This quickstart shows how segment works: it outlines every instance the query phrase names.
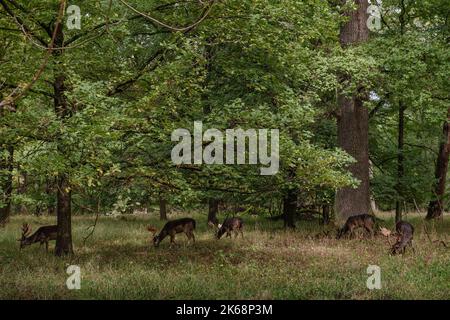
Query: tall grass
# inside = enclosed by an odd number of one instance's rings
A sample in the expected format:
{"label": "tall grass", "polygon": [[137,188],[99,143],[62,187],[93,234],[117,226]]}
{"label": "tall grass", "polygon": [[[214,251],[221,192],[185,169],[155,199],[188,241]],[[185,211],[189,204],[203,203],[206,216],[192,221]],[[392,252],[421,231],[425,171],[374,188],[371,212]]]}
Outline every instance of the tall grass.
{"label": "tall grass", "polygon": [[[84,244],[83,239],[88,233],[94,219],[90,217],[74,217],[73,229],[75,256],[58,259],[37,244],[19,251],[20,225],[25,221],[29,222],[35,230],[41,225],[54,223],[54,217],[14,217],[4,229],[0,229],[0,299],[448,299],[450,295],[450,250],[439,244],[430,242],[424,231],[422,218],[411,213],[407,218],[416,226],[415,243],[415,253],[409,251],[403,256],[390,256],[386,239],[380,236],[372,239],[335,240],[333,227],[322,227],[317,222],[298,221],[296,231],[283,231],[281,222],[275,222],[249,216],[244,217],[245,228],[244,238],[216,240],[206,225],[204,215],[193,215],[197,219],[196,244],[188,244],[186,236],[181,234],[176,237],[177,244],[170,248],[168,238],[156,249],[151,246],[150,235],[145,229],[145,225],[152,224],[161,227],[164,223],[152,216],[100,217],[93,235]],[[450,217],[427,227],[431,240],[441,239],[447,241],[450,228]],[[78,265],[81,269],[81,290],[69,290],[66,286],[66,268],[70,265]],[[369,290],[366,286],[368,265],[378,265],[381,269],[382,289]],[[389,214],[386,225],[393,229],[393,223]]]}

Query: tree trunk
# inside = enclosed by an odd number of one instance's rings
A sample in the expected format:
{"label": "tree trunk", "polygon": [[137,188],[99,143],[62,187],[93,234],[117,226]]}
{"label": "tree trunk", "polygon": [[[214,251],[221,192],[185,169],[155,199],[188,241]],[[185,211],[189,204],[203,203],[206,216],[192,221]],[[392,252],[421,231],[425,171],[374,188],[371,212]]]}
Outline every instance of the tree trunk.
{"label": "tree trunk", "polygon": [[[64,172],[59,172],[57,179],[57,225],[58,229],[55,250],[55,255],[60,256],[73,253],[71,222],[71,201],[70,178],[68,174]],[[68,105],[65,95],[65,82],[66,76],[62,70],[63,65],[60,59],[62,54],[62,50],[55,50],[52,52],[55,62],[55,68],[54,72],[55,76],[53,85],[54,87],[54,104],[55,112],[59,120],[63,122],[71,115],[71,111]],[[63,47],[64,43],[63,23],[57,25],[55,41],[55,47]],[[59,154],[65,155],[65,148],[62,140],[57,138],[57,150]]]}
{"label": "tree trunk", "polygon": [[[338,218],[344,220],[351,216],[370,212],[369,173],[368,136],[368,109],[362,105],[366,95],[362,95],[363,89],[361,88],[358,93],[354,93],[352,97],[345,96],[341,93],[338,98],[337,137],[338,135],[338,145],[357,161],[350,165],[348,169],[360,182],[357,188],[343,188],[339,190],[336,195],[335,211]],[[343,48],[366,41],[369,33],[366,23],[368,17],[367,12],[368,4],[367,0],[356,0],[357,7],[356,11],[348,12],[349,20],[341,29],[340,34],[340,41]],[[346,76],[347,80],[350,76]]]}
{"label": "tree trunk", "polygon": [[218,223],[217,215],[219,208],[219,200],[211,198],[210,197],[208,203],[209,201],[208,219],[208,223],[210,222],[217,226]]}
{"label": "tree trunk", "polygon": [[395,217],[395,221],[398,222],[402,219],[402,205],[403,189],[402,182],[404,174],[404,113],[405,109],[404,105],[401,100],[399,103],[399,108],[398,131],[398,137],[397,160],[397,185],[396,187],[397,191],[396,210]]}
{"label": "tree trunk", "polygon": [[0,225],[4,225],[9,222],[9,219],[11,211],[11,200],[13,185],[13,171],[14,149],[12,146],[7,146],[6,149],[7,154],[5,158],[0,158],[0,170],[3,171],[0,175],[0,177],[3,176],[1,189],[3,193],[2,201],[3,205],[0,209]]}
{"label": "tree trunk", "polygon": [[167,220],[167,203],[166,199],[164,199],[161,195],[159,201],[160,221],[161,220]]}
{"label": "tree trunk", "polygon": [[71,227],[71,192],[69,184],[69,180],[67,176],[63,174],[59,174],[57,186],[58,187],[57,194],[57,227],[58,225],[55,253],[58,256],[73,254],[72,238]]}
{"label": "tree trunk", "polygon": [[322,213],[323,217],[322,221],[323,225],[328,225],[330,221],[330,206],[327,204],[322,206]]}
{"label": "tree trunk", "polygon": [[426,219],[432,219],[437,218],[442,216],[444,208],[443,205],[443,201],[445,193],[447,170],[448,172],[448,165],[450,150],[450,130],[449,126],[450,118],[450,107],[447,114],[447,119],[444,123],[443,128],[443,138],[440,144],[439,148],[439,152],[436,165],[435,172],[436,183],[433,191],[435,199],[431,200],[428,206],[428,209]]}
{"label": "tree trunk", "polygon": [[52,198],[52,195],[54,191],[53,189],[54,180],[49,180],[47,177],[46,182],[46,189],[45,191],[47,195],[47,212],[49,216],[54,216],[55,214],[55,207],[54,202]]}
{"label": "tree trunk", "polygon": [[295,223],[294,218],[296,213],[297,205],[297,194],[296,190],[291,189],[284,198],[283,201],[283,209],[284,227],[294,229],[295,227]]}

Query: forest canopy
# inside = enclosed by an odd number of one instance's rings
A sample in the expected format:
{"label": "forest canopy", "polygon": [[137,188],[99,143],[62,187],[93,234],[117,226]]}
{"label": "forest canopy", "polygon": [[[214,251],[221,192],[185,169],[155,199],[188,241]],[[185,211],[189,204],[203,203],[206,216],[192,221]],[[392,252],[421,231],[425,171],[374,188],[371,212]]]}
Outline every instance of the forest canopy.
{"label": "forest canopy", "polygon": [[[445,183],[450,141],[447,125],[449,113],[449,8],[447,0],[384,0],[379,2],[379,26],[358,39],[346,39],[344,26],[366,1],[276,0],[201,0],[38,1],[0,0],[0,222],[6,222],[11,213],[57,214],[59,223],[70,229],[70,214],[129,212],[157,205],[196,209],[207,205],[211,214],[220,203],[246,208],[259,215],[284,215],[286,226],[293,227],[293,214],[334,209],[336,217],[352,215],[357,208],[395,210],[399,219],[404,210],[428,210],[431,217],[439,216],[448,205]],[[174,144],[170,134],[179,127],[193,131],[194,121],[202,121],[203,127],[220,129],[279,129],[279,172],[275,175],[260,176],[258,165],[175,165],[170,156]],[[345,117],[349,103],[362,113],[351,122]],[[66,238],[59,254],[72,251]],[[345,140],[345,131],[355,138],[351,148]],[[350,198],[357,204],[335,204]],[[80,16],[70,9],[70,4],[80,8]]]}

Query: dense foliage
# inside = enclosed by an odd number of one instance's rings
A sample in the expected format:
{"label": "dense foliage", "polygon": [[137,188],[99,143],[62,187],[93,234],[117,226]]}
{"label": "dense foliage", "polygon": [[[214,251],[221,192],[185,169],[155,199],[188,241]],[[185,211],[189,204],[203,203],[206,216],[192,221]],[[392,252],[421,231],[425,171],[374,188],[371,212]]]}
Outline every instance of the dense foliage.
{"label": "dense foliage", "polygon": [[[7,108],[0,110],[0,148],[3,163],[7,163],[13,148],[13,186],[12,201],[15,211],[41,212],[55,209],[56,178],[62,174],[69,176],[74,211],[127,212],[154,204],[162,197],[175,206],[195,207],[213,198],[236,204],[260,207],[260,212],[272,211],[290,189],[298,189],[303,206],[332,204],[335,189],[358,184],[345,169],[352,159],[337,147],[335,115],[337,91],[354,92],[359,86],[371,93],[366,105],[370,112],[370,157],[372,165],[372,195],[382,209],[392,209],[398,199],[408,207],[425,207],[431,197],[435,161],[449,102],[448,3],[444,0],[408,1],[382,1],[382,25],[365,44],[344,50],[339,45],[339,29],[345,19],[340,1],[298,0],[152,1],[67,1],[66,5],[78,5],[81,10],[81,29],[64,30],[64,48],[44,62],[58,13],[58,1],[24,1],[2,0],[0,8],[0,98],[4,99],[18,87],[24,89],[44,63],[43,71],[31,88]],[[169,157],[174,144],[170,138],[173,129],[186,128],[192,132],[194,121],[203,121],[204,128],[226,129],[231,128],[272,128],[280,130],[280,172],[272,176],[261,176],[256,165],[174,165]],[[399,184],[397,169],[397,128],[399,102],[405,106],[404,173]],[[54,79],[56,74],[65,74],[64,93],[71,114],[60,118],[55,112]],[[1,194],[10,171],[9,166],[2,166]],[[341,82],[342,74],[351,75],[351,82]]]}

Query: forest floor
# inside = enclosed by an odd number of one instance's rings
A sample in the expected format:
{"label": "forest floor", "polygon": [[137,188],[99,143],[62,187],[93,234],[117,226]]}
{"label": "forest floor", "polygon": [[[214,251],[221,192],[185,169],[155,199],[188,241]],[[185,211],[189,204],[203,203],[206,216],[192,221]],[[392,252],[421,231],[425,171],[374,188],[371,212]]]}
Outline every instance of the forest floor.
{"label": "forest floor", "polygon": [[[250,216],[244,216],[244,238],[215,240],[213,236],[213,231],[206,226],[205,215],[193,215],[197,220],[196,243],[191,245],[184,234],[177,235],[175,247],[169,248],[169,239],[165,239],[157,249],[150,244],[150,235],[144,228],[150,224],[160,227],[164,224],[154,215],[125,215],[118,217],[100,217],[93,235],[83,245],[83,239],[89,232],[88,227],[93,224],[94,217],[80,216],[73,217],[73,231],[75,255],[69,258],[58,258],[53,255],[54,242],[50,244],[51,252],[47,253],[38,244],[19,250],[20,225],[26,221],[36,230],[38,226],[55,223],[55,217],[14,216],[7,226],[0,230],[0,299],[450,299],[450,249],[431,241],[424,231],[423,215],[409,214],[406,219],[416,227],[415,242],[415,254],[410,250],[403,256],[389,256],[389,243],[383,237],[336,240],[334,226],[322,226],[316,221],[298,221],[296,231],[282,231],[282,222],[275,222]],[[450,240],[450,215],[427,226],[432,240]],[[69,290],[66,285],[67,274],[65,269],[70,265],[79,265],[81,273],[81,290]],[[369,276],[367,269],[370,264],[381,267],[381,289],[368,290],[366,283]],[[386,226],[393,229],[392,214],[382,214],[387,221]],[[323,231],[330,231],[327,237]]]}

